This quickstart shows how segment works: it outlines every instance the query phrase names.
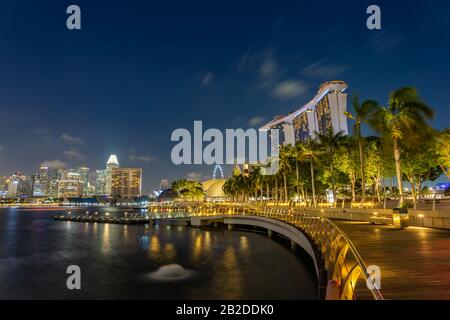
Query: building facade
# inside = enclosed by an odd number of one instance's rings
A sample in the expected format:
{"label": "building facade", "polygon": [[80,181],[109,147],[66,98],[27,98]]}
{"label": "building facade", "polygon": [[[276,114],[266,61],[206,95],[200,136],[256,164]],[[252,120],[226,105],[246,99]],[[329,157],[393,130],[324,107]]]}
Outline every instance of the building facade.
{"label": "building facade", "polygon": [[78,170],[80,177],[80,179],[83,183],[83,197],[87,197],[89,194],[89,168],[85,167],[79,167]]}
{"label": "building facade", "polygon": [[58,183],[58,188],[57,197],[60,198],[70,198],[81,197],[83,194],[83,182],[79,180],[59,180]]}
{"label": "building facade", "polygon": [[272,121],[260,128],[264,130],[273,129],[280,129],[280,141],[283,143],[289,143],[304,142],[310,139],[314,139],[318,133],[323,134],[331,129],[335,133],[342,131],[344,134],[348,134],[347,117],[344,115],[347,110],[347,94],[344,93],[348,86],[344,81],[330,81],[322,84],[313,99],[303,106],[285,116],[278,116]]}
{"label": "building facade", "polygon": [[112,195],[112,175],[113,169],[115,169],[119,168],[119,163],[116,155],[110,155],[110,156],[107,162],[106,167],[105,187],[105,195],[109,195],[108,196]]}
{"label": "building facade", "polygon": [[141,196],[142,178],[142,168],[112,168],[112,181],[111,196],[118,196],[126,198],[139,197]]}
{"label": "building facade", "polygon": [[106,170],[96,170],[96,177],[95,194],[101,196],[106,194],[105,188],[106,180]]}
{"label": "building facade", "polygon": [[49,196],[50,192],[50,178],[49,167],[43,166],[41,168],[40,166],[40,171],[32,175],[32,195],[35,197],[44,197]]}
{"label": "building facade", "polygon": [[30,182],[25,175],[24,175],[19,172],[17,172],[7,179],[7,197],[10,198],[28,197],[32,195],[32,187]]}

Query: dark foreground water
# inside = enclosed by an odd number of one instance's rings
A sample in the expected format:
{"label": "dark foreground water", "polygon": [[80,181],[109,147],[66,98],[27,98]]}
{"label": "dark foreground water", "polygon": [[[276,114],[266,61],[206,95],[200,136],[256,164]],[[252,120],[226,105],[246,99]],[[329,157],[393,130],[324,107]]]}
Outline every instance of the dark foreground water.
{"label": "dark foreground water", "polygon": [[[111,225],[53,221],[51,217],[69,210],[17,209],[0,209],[0,299],[112,299],[116,298],[131,299],[317,299],[317,283],[312,262],[306,254],[295,255],[287,247],[260,234],[220,229],[204,229],[176,226]],[[160,266],[177,263],[186,269],[187,277],[174,281],[162,281],[151,276]],[[68,290],[66,286],[66,268],[70,265],[78,265],[82,270],[82,290]]]}

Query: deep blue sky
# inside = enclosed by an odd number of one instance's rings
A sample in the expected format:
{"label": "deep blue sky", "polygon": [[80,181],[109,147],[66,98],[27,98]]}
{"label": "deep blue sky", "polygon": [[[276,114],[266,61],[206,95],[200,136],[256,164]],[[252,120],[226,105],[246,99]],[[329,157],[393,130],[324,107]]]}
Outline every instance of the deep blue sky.
{"label": "deep blue sky", "polygon": [[[109,154],[116,153],[122,166],[144,167],[144,189],[152,189],[159,184],[160,179],[212,174],[212,166],[173,166],[170,161],[170,134],[176,127],[192,128],[193,120],[203,120],[206,127],[229,128],[257,125],[277,114],[287,113],[310,99],[324,80],[343,79],[349,84],[348,93],[359,93],[362,99],[372,98],[384,103],[390,90],[406,85],[416,86],[422,96],[436,111],[435,127],[441,129],[450,125],[449,107],[450,39],[450,3],[446,1],[205,1],[83,1],[79,0],[29,1],[0,1],[0,175],[6,175],[18,170],[31,174],[43,161],[58,160],[70,167],[86,164],[92,169],[103,168]],[[82,31],[68,31],[65,25],[66,7],[71,4],[80,5],[82,13]],[[382,31],[371,31],[366,28],[366,7],[374,2],[382,8]]]}

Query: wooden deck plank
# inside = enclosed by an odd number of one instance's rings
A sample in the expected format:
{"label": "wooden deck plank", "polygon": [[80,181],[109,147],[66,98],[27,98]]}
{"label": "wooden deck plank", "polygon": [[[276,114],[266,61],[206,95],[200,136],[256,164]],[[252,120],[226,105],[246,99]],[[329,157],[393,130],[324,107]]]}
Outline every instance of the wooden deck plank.
{"label": "wooden deck plank", "polygon": [[434,229],[411,227],[405,230],[397,230],[390,226],[382,226],[361,222],[344,221],[334,220],[333,222],[346,233],[355,246],[367,266],[372,265],[378,265],[381,270],[381,292],[386,299],[450,299],[450,231]]}

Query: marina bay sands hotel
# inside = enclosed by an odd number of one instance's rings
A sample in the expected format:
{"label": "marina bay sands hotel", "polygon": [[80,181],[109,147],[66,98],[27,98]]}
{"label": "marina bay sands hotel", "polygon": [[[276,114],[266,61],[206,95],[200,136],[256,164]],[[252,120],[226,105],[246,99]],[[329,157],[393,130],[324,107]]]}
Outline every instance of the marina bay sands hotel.
{"label": "marina bay sands hotel", "polygon": [[285,116],[277,116],[270,122],[260,128],[261,130],[274,129],[280,129],[280,142],[287,143],[304,142],[311,138],[314,139],[317,133],[325,133],[331,128],[335,134],[340,131],[348,135],[347,118],[344,113],[347,111],[347,94],[343,92],[349,87],[344,81],[328,81],[321,85],[316,95],[306,104],[295,111]]}

